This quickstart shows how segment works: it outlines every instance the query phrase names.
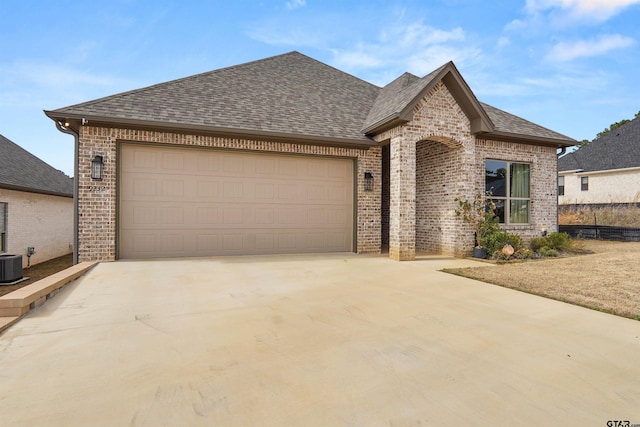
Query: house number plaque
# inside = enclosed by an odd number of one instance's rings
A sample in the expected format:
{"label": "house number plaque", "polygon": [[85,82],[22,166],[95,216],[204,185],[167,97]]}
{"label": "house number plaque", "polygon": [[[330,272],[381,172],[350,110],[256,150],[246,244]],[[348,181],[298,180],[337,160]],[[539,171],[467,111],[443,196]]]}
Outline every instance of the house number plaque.
{"label": "house number plaque", "polygon": [[105,186],[91,186],[90,185],[89,190],[91,193],[106,193],[107,191],[107,187]]}

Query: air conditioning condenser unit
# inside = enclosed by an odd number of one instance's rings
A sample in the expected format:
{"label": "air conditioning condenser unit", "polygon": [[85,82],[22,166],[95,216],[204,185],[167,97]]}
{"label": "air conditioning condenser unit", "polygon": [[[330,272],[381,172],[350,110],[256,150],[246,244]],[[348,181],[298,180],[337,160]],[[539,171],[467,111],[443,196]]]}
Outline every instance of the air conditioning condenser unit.
{"label": "air conditioning condenser unit", "polygon": [[23,277],[22,268],[22,255],[12,255],[0,254],[0,284],[13,282],[22,278]]}

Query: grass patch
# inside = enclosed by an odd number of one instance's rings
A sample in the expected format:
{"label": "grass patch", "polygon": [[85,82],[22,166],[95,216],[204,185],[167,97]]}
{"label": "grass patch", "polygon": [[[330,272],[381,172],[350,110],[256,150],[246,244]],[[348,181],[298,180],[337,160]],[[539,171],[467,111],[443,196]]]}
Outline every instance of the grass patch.
{"label": "grass patch", "polygon": [[592,253],[578,256],[569,256],[514,263],[497,264],[492,266],[443,270],[449,273],[577,305],[637,320],[640,319],[640,276],[640,242],[622,242],[580,241],[582,252]]}

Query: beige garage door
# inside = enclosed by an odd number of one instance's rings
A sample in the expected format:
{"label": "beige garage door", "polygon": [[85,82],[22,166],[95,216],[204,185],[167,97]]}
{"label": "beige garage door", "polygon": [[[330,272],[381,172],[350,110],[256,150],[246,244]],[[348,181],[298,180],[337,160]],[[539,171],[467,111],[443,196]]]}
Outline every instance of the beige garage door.
{"label": "beige garage door", "polygon": [[122,144],[120,153],[119,230],[119,258],[151,258],[220,255],[353,251],[353,160],[269,154],[206,149],[162,147],[144,145]]}

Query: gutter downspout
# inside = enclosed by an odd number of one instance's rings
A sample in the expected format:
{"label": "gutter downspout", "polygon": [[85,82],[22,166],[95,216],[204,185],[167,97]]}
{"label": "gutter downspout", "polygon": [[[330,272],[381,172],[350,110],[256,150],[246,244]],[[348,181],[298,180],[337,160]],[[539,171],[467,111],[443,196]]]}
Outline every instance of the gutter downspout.
{"label": "gutter downspout", "polygon": [[73,194],[74,216],[73,258],[72,264],[74,265],[78,264],[78,251],[79,237],[78,233],[79,229],[79,209],[78,205],[79,189],[79,134],[75,132],[70,128],[64,126],[62,122],[56,120],[55,123],[57,129],[62,132],[74,136],[74,181]]}
{"label": "gutter downspout", "polygon": [[[556,162],[556,227],[557,227],[556,231],[559,232],[559,205],[558,201],[559,197],[557,193],[558,191],[558,185],[559,171],[558,162]],[[564,146],[560,148],[560,152],[557,153],[557,159],[561,156],[566,153],[567,148],[568,147]]]}

